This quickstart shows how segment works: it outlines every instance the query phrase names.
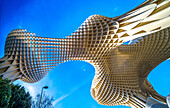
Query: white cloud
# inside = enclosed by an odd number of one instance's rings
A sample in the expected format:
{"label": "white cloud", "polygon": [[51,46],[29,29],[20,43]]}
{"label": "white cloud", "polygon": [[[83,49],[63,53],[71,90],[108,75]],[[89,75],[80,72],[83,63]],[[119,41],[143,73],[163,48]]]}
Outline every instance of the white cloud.
{"label": "white cloud", "polygon": [[[17,84],[18,83],[23,86],[25,87],[25,88],[30,94],[34,99],[36,95],[39,94],[40,94],[41,90],[42,87],[46,85],[50,86],[49,87],[49,88],[49,90],[45,90],[46,94],[49,95],[54,96],[57,90],[53,89],[50,88],[51,87],[53,86],[53,83],[48,76],[48,74],[45,78],[38,82],[34,83],[26,83],[19,80],[15,82]],[[83,81],[80,83],[75,87],[71,89],[70,93],[64,95],[58,98],[53,102],[53,106],[54,106],[64,99],[66,98],[76,91],[83,86],[89,82],[91,82],[92,77],[93,79],[93,74],[90,74],[92,75],[88,75],[90,76],[88,77]],[[85,72],[84,67],[86,66],[82,66],[82,68]]]}
{"label": "white cloud", "polygon": [[72,93],[65,95],[58,98],[53,102],[53,106],[54,106],[59,102],[71,94]]}
{"label": "white cloud", "polygon": [[17,27],[20,29],[23,27],[20,25]]}
{"label": "white cloud", "polygon": [[54,106],[65,98],[69,96],[80,88],[84,85],[88,83],[90,80],[91,82],[91,80],[93,76],[93,74],[89,75],[89,77],[75,87],[71,89],[73,90],[68,94],[62,96],[58,98],[53,102],[53,106]]}
{"label": "white cloud", "polygon": [[21,20],[18,26],[19,29],[23,28],[22,27],[22,23]]}
{"label": "white cloud", "polygon": [[84,71],[86,71],[85,65],[82,65],[81,69]]}
{"label": "white cloud", "polygon": [[23,86],[27,89],[25,90],[29,91],[30,95],[33,97],[35,97],[38,93],[39,89],[38,91],[37,89],[34,85],[33,87],[33,84],[25,83],[23,83]]}
{"label": "white cloud", "polygon": [[35,84],[23,82],[20,80],[18,80],[14,82],[14,84],[18,84],[24,86],[27,92],[28,91],[32,97],[35,97],[36,95],[39,91],[39,89],[37,92],[36,86],[33,85]]}
{"label": "white cloud", "polygon": [[117,11],[118,9],[116,6],[113,10],[113,11]]}
{"label": "white cloud", "polygon": [[45,94],[51,97],[55,95],[56,91],[52,86],[53,86],[53,82],[52,81],[49,77],[49,75],[47,75],[47,76],[42,79],[42,80],[35,83],[27,83],[20,80],[15,81],[14,84],[18,84],[24,86],[26,90],[26,92],[27,90],[34,99],[38,93],[39,94],[40,94],[42,89],[42,87],[46,86],[46,84],[49,88],[47,90],[45,89],[42,91],[46,93]]}

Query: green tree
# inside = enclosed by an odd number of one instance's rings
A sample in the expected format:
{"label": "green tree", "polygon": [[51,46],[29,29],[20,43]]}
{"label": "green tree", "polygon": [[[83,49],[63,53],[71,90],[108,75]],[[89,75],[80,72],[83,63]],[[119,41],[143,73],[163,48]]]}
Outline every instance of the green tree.
{"label": "green tree", "polygon": [[[51,108],[52,106],[52,102],[54,101],[53,96],[51,99],[49,96],[45,95],[44,91],[41,99],[40,108]],[[40,94],[37,94],[34,100],[32,100],[32,106],[30,107],[34,108],[38,108],[40,98]]]}
{"label": "green tree", "polygon": [[0,108],[7,108],[8,107],[11,96],[11,89],[10,80],[6,79],[2,79],[2,77],[0,77]]}
{"label": "green tree", "polygon": [[11,84],[12,92],[11,97],[9,103],[9,107],[12,108],[30,108],[31,106],[31,98],[32,98],[29,93],[30,92],[26,92],[24,87],[21,87],[23,86],[16,84],[18,85]]}
{"label": "green tree", "polygon": [[23,86],[16,84],[18,85],[10,84],[10,80],[6,79],[2,79],[2,77],[0,77],[0,108],[30,108],[31,106],[31,98],[32,98],[29,93],[30,92],[26,92],[24,87],[21,87]]}

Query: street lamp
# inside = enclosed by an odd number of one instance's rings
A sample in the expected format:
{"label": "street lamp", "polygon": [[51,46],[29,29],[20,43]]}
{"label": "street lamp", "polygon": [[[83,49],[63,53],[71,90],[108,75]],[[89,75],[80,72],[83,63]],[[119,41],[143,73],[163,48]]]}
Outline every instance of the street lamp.
{"label": "street lamp", "polygon": [[48,86],[43,86],[45,87],[42,87],[40,99],[39,103],[38,108],[40,108],[41,98],[42,98],[43,88],[46,89],[48,89]]}

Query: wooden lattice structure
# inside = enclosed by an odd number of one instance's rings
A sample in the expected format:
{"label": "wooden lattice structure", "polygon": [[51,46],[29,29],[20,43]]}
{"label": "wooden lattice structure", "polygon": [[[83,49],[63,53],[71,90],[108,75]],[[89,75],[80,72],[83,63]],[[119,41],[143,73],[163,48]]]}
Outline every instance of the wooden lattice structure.
{"label": "wooden lattice structure", "polygon": [[[31,33],[24,29],[17,29],[10,32],[6,40],[5,47],[5,56],[0,59],[0,75],[13,81],[19,79],[26,82],[33,83],[40,80],[52,69],[60,63],[72,60],[82,60],[91,63],[95,68],[95,75],[92,83],[91,92],[92,96],[99,104],[108,105],[124,105],[134,107],[145,107],[147,97],[152,97],[162,102],[165,102],[165,98],[157,93],[153,88],[147,79],[148,73],[163,61],[170,58],[170,33],[169,35],[170,27],[170,0],[148,0],[133,10],[118,17],[110,18],[98,15],[94,15],[87,18],[81,26],[73,33],[65,38],[48,38],[36,36],[35,33]],[[130,41],[127,45],[123,44],[123,43]]]}

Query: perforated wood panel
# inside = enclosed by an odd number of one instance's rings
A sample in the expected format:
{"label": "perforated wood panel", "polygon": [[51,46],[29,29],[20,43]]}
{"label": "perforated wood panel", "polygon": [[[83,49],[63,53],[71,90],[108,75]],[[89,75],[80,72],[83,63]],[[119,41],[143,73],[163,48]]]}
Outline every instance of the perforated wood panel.
{"label": "perforated wood panel", "polygon": [[[131,11],[120,16],[112,18],[96,15],[91,16],[85,20],[83,24],[73,33],[65,38],[48,38],[37,36],[33,33],[28,32],[24,29],[17,29],[10,32],[6,40],[5,47],[5,56],[0,59],[0,75],[13,81],[20,79],[26,82],[33,83],[40,80],[52,69],[60,63],[72,60],[82,60],[91,63],[95,69],[95,75],[92,83],[91,92],[92,96],[99,104],[108,105],[124,105],[134,107],[145,107],[147,97],[153,97],[160,101],[165,102],[165,98],[157,93],[156,92],[147,80],[147,75],[159,64],[170,57],[170,37],[169,33],[170,19],[170,4],[169,0],[149,0],[139,6]],[[131,42],[126,45],[122,44],[127,41]]]}

